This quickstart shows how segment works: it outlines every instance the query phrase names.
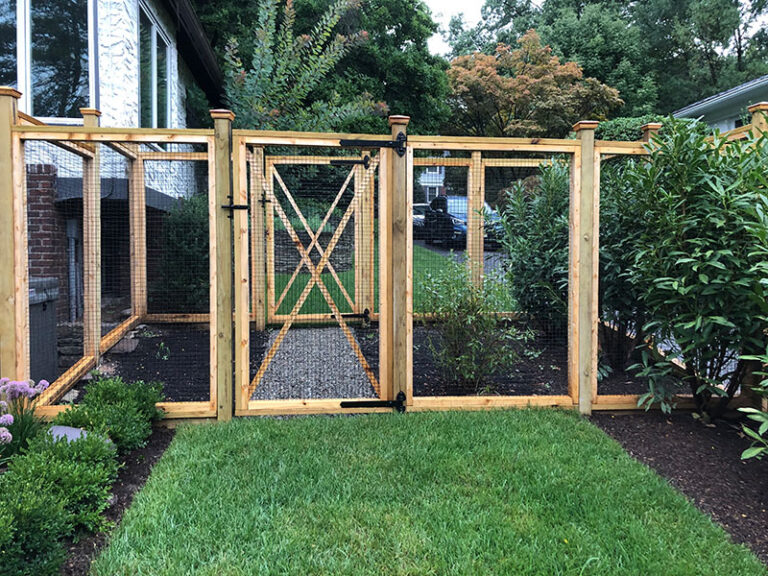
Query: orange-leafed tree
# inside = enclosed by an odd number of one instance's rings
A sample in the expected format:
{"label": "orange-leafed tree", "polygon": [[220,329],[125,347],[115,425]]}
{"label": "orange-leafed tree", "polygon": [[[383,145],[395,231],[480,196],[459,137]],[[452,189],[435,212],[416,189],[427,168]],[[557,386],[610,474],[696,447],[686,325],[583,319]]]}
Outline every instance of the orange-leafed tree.
{"label": "orange-leafed tree", "polygon": [[581,67],[575,62],[561,63],[549,46],[543,46],[536,31],[530,30],[518,40],[519,48],[515,49],[505,44],[499,44],[493,56],[479,52],[454,59],[448,72],[451,91],[450,104],[452,112],[448,128],[451,133],[480,136],[538,136],[561,137],[567,134],[573,124],[579,120],[591,119],[600,120],[623,103],[617,90],[606,85],[593,78],[584,78]]}

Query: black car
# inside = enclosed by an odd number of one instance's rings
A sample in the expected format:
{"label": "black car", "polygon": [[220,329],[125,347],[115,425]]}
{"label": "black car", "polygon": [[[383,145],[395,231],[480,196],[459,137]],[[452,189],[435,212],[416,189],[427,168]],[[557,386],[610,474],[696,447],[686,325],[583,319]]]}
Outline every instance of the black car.
{"label": "black car", "polygon": [[[424,216],[424,223],[423,236],[429,244],[438,243],[462,246],[466,246],[468,211],[468,200],[466,196],[438,196],[430,204]],[[485,203],[484,207],[485,213],[485,246],[489,248],[497,248],[500,244],[503,230],[498,213]]]}

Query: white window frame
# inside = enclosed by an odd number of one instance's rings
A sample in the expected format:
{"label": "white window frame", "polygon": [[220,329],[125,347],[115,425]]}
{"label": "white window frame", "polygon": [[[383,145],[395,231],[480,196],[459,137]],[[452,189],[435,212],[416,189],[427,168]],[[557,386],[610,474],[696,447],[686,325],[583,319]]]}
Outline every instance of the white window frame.
{"label": "white window frame", "polygon": [[[34,115],[32,107],[31,46],[31,8],[30,3],[35,0],[17,0],[16,10],[17,54],[17,86],[22,95],[18,103],[20,111]],[[87,0],[88,59],[89,107],[99,108],[98,83],[98,56],[96,0]],[[69,118],[36,116],[42,121],[49,124],[55,124],[78,125],[83,123],[82,117]]]}
{"label": "white window frame", "polygon": [[438,166],[427,166],[426,168],[426,172],[431,173],[439,173],[440,171],[440,167]]}
{"label": "white window frame", "polygon": [[152,128],[158,128],[157,122],[158,118],[157,67],[157,40],[159,36],[166,45],[166,90],[167,94],[166,111],[167,128],[173,128],[172,114],[173,86],[171,79],[172,44],[169,36],[160,23],[158,18],[148,4],[142,0],[138,3],[137,22],[137,45],[139,53],[137,61],[139,68],[136,72],[139,80],[138,95],[139,110],[138,114],[137,125],[141,127],[142,112],[141,107],[141,75],[140,71],[141,63],[141,16],[142,12],[150,22],[152,27],[151,40],[151,80]]}

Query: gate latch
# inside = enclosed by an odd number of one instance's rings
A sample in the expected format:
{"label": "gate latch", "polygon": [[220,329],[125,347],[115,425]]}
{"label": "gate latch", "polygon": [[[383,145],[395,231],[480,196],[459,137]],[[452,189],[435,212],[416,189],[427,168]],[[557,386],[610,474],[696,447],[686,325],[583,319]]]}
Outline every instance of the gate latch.
{"label": "gate latch", "polygon": [[341,139],[339,142],[340,146],[345,147],[368,148],[392,148],[400,157],[404,156],[406,151],[407,137],[404,132],[400,132],[394,141],[386,141],[358,139]]}
{"label": "gate latch", "polygon": [[363,158],[359,159],[347,159],[331,160],[330,165],[334,166],[357,165],[363,165],[367,170],[370,166],[370,158],[367,154]]}
{"label": "gate latch", "polygon": [[343,401],[339,404],[341,408],[394,408],[398,413],[406,413],[406,394],[401,390],[397,395],[395,400],[365,400]]}
{"label": "gate latch", "polygon": [[233,214],[235,210],[248,210],[249,206],[246,204],[234,204],[230,196],[230,204],[226,204],[221,206],[221,208],[225,209],[230,211],[229,218],[233,218]]}

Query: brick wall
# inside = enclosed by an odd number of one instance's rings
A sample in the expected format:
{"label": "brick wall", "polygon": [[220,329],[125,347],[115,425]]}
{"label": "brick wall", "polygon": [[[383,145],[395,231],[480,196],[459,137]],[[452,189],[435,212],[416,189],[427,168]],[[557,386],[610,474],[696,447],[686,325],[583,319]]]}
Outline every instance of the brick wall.
{"label": "brick wall", "polygon": [[68,317],[68,283],[66,217],[55,203],[56,197],[57,171],[55,166],[47,164],[31,164],[27,166],[28,249],[30,278],[49,277],[57,277],[59,284],[59,299],[57,303],[57,316],[60,321],[66,321]]}

